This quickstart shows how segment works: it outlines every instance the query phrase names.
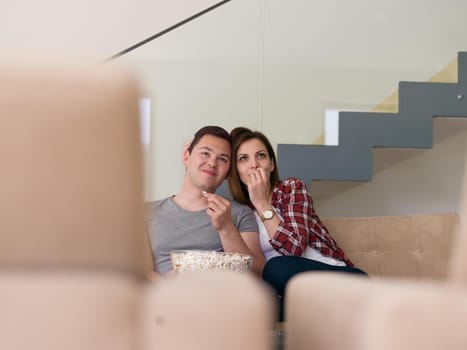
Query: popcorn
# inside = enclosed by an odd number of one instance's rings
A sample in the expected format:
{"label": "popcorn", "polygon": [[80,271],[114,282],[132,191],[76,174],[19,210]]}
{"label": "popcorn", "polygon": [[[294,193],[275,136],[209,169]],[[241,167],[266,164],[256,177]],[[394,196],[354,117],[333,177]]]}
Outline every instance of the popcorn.
{"label": "popcorn", "polygon": [[253,259],[251,256],[243,254],[211,251],[189,250],[176,250],[171,252],[171,261],[173,269],[180,272],[185,271],[208,270],[225,270],[239,272],[247,272],[251,267]]}

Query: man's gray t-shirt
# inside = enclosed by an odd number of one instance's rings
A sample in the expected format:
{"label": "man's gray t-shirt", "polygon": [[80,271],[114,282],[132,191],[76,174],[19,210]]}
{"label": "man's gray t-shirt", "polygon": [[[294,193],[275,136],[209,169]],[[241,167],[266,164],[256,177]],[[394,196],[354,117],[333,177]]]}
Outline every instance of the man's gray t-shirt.
{"label": "man's gray t-shirt", "polygon": [[[223,249],[219,234],[212,226],[211,219],[208,215],[205,208],[204,210],[193,212],[183,209],[177,205],[172,196],[158,201],[148,203],[147,221],[148,229],[155,265],[155,270],[160,273],[164,274],[172,269],[170,261],[170,252],[173,250],[183,250],[187,249],[223,251]],[[258,232],[257,224],[253,212],[248,206],[231,201],[231,213],[234,224],[240,232]]]}

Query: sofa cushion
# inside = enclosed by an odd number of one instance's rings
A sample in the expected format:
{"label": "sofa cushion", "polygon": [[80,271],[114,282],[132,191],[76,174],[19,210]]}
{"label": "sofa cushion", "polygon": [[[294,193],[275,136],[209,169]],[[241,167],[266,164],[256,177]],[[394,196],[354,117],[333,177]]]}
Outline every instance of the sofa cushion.
{"label": "sofa cushion", "polygon": [[426,215],[392,216],[324,219],[323,221],[334,238],[356,266],[368,272],[370,276],[387,277],[443,278],[447,275],[452,242],[458,218],[458,214],[426,214]]}

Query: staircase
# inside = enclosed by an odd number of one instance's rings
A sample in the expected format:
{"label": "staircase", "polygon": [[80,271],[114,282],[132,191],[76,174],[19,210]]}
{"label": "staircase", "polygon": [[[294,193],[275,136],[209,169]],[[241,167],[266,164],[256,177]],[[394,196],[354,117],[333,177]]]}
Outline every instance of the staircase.
{"label": "staircase", "polygon": [[467,117],[467,52],[458,52],[458,83],[416,82],[399,82],[399,113],[359,112],[339,112],[339,146],[284,144],[278,144],[278,161],[279,171],[282,178],[291,176],[298,177],[311,184],[311,193],[316,195],[314,181],[325,182],[333,181],[338,183],[337,187],[360,183],[372,180],[373,164],[372,156],[374,148],[407,148],[424,149],[433,147],[433,118],[452,118]]}

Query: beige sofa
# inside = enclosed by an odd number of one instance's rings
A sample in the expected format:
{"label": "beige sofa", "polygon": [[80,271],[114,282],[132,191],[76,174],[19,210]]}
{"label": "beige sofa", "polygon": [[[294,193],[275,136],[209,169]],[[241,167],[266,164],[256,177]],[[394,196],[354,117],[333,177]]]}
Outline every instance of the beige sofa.
{"label": "beige sofa", "polygon": [[366,271],[373,277],[433,278],[442,278],[446,277],[451,246],[453,240],[455,227],[459,220],[458,214],[448,213],[446,214],[437,214],[347,218],[336,218],[323,220],[332,235],[356,266]]}

